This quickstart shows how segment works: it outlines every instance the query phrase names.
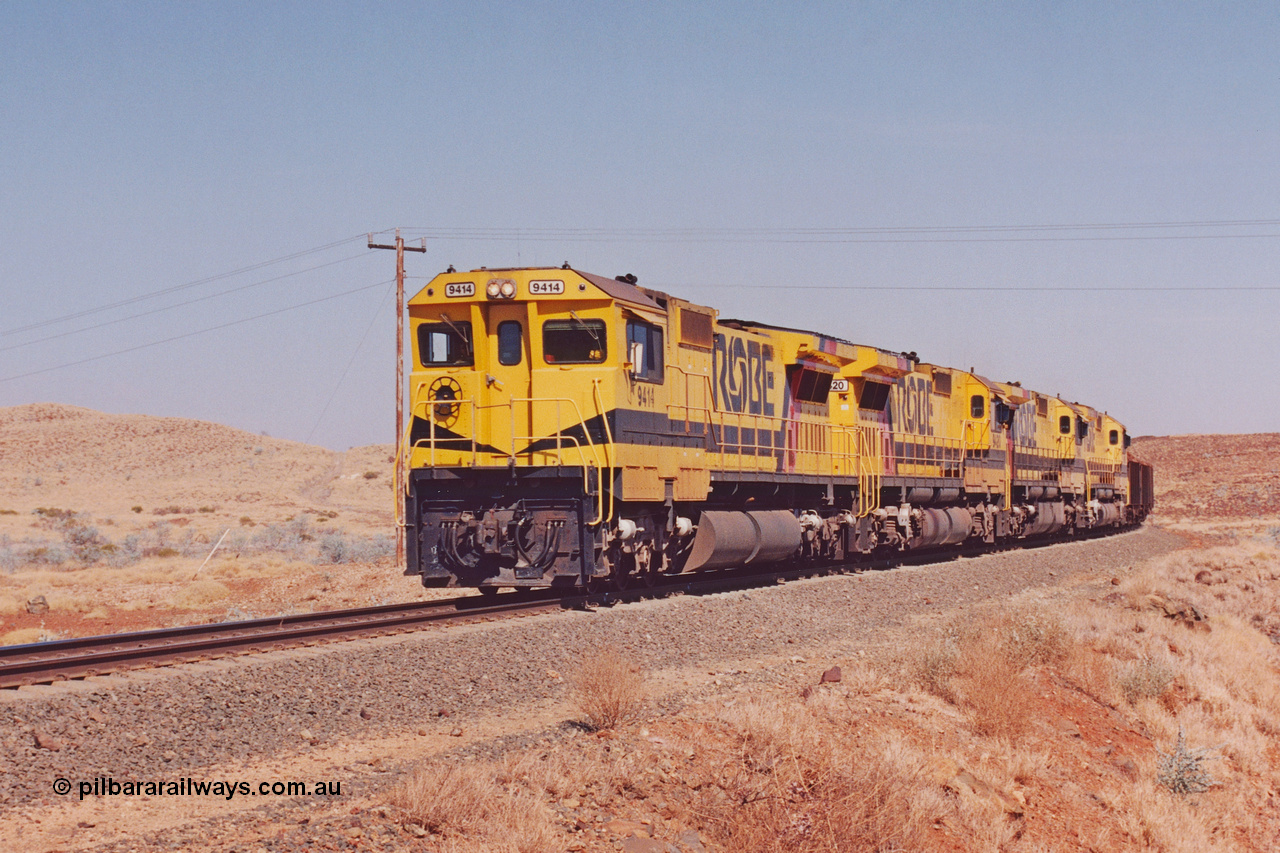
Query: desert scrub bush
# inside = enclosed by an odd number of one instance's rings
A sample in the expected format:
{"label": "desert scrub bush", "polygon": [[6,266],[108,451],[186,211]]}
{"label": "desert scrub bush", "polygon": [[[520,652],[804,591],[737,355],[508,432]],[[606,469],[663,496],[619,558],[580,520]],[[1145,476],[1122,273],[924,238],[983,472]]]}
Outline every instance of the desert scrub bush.
{"label": "desert scrub bush", "polygon": [[296,518],[291,518],[284,525],[267,524],[256,531],[250,540],[250,549],[257,551],[267,551],[285,554],[295,559],[303,558],[310,549],[309,543],[315,540],[314,532],[306,515]]}
{"label": "desert scrub bush", "polygon": [[225,613],[221,621],[226,622],[248,621],[256,618],[255,614],[236,605],[232,605]]}
{"label": "desert scrub bush", "polygon": [[9,536],[6,534],[0,536],[0,571],[10,573],[16,570],[24,561],[21,556],[21,552],[14,544]]}
{"label": "desert scrub bush", "polygon": [[62,547],[42,541],[33,544],[27,549],[24,555],[25,564],[59,568],[71,560],[71,554]]}
{"label": "desert scrub bush", "polygon": [[362,474],[363,479],[367,480],[371,480],[375,479],[379,477],[379,473],[375,471],[367,471]]}
{"label": "desert scrub bush", "polygon": [[1159,699],[1173,682],[1175,675],[1171,667],[1164,662],[1147,658],[1143,658],[1122,668],[1116,677],[1117,686],[1126,701],[1132,705],[1142,698]]}
{"label": "desert scrub bush", "polygon": [[997,621],[995,625],[1000,644],[1011,658],[1023,668],[1034,666],[1045,666],[1060,663],[1068,656],[1072,644],[1069,633],[1063,624],[1055,615],[1043,610],[1027,608],[1013,611]]}
{"label": "desert scrub bush", "polygon": [[120,543],[113,548],[111,552],[107,554],[106,561],[110,566],[118,568],[134,564],[142,558],[143,550],[142,537],[137,533],[126,535]]}
{"label": "desert scrub bush", "polygon": [[50,560],[49,552],[37,553],[40,549],[32,549],[27,562],[43,562],[51,564],[58,564],[72,560],[88,565],[98,561],[103,555],[114,550],[114,546],[96,527],[92,526],[88,515],[67,509],[39,507],[32,512],[40,517],[36,523],[37,527],[56,532],[62,537],[65,554],[59,554],[57,560]]}
{"label": "desert scrub bush", "polygon": [[1220,784],[1210,776],[1204,766],[1206,761],[1215,759],[1215,748],[1203,748],[1190,751],[1186,745],[1184,732],[1180,727],[1174,749],[1168,754],[1157,750],[1160,759],[1157,774],[1157,781],[1174,793],[1183,795],[1202,792]]}
{"label": "desert scrub bush", "polygon": [[85,564],[97,562],[101,557],[115,550],[114,546],[94,527],[85,522],[82,516],[75,516],[63,522],[61,527],[64,543],[76,560]]}
{"label": "desert scrub bush", "polygon": [[318,563],[326,564],[371,563],[392,555],[394,551],[394,540],[387,536],[377,536],[370,538],[363,538],[351,536],[340,530],[322,532],[317,542]]}
{"label": "desert scrub bush", "polygon": [[[550,813],[546,806],[528,790],[518,785],[500,787],[495,780],[495,769],[489,764],[444,763],[420,766],[400,782],[390,793],[389,803],[402,814],[405,823],[419,825],[430,832],[456,843],[448,849],[467,850],[509,849],[523,853],[540,853],[553,849],[554,836]],[[493,843],[504,843],[504,848],[493,848]]]}
{"label": "desert scrub bush", "polygon": [[606,648],[589,652],[583,658],[571,681],[573,692],[578,708],[584,715],[584,723],[593,730],[611,729],[637,717],[643,706],[646,690],[646,678],[641,669],[616,650]]}

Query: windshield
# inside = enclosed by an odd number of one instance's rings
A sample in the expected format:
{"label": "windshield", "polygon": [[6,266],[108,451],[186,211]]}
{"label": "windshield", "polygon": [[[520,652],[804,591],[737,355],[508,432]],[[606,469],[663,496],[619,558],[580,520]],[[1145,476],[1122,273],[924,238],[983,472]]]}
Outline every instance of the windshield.
{"label": "windshield", "polygon": [[544,359],[549,364],[572,363],[596,363],[604,361],[606,354],[605,322],[601,320],[584,320],[575,318],[571,320],[549,320],[543,326]]}
{"label": "windshield", "polygon": [[467,321],[453,321],[449,323],[423,323],[418,328],[418,337],[420,360],[423,366],[452,366],[473,364],[471,337],[471,324]]}

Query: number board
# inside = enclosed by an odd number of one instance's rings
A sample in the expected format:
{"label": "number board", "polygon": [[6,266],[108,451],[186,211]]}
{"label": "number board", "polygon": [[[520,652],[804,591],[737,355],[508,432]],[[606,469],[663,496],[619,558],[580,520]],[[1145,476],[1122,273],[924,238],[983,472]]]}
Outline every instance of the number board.
{"label": "number board", "polygon": [[841,378],[832,379],[830,391],[837,393],[848,392],[849,388],[849,383],[847,379]]}
{"label": "number board", "polygon": [[475,295],[475,284],[471,282],[457,282],[455,283],[447,283],[445,286],[445,294],[448,298],[471,297]]}
{"label": "number board", "polygon": [[564,293],[564,282],[561,280],[530,280],[528,286],[530,295],[559,295]]}

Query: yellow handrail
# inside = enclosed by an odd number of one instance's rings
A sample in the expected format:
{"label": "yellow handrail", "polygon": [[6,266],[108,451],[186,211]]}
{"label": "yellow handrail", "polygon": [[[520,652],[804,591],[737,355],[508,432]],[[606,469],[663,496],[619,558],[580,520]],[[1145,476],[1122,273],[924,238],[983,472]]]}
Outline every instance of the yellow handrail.
{"label": "yellow handrail", "polygon": [[[601,450],[592,439],[576,401],[571,398],[557,397],[513,398],[503,402],[480,405],[473,399],[464,398],[447,401],[447,405],[466,406],[470,411],[470,438],[459,437],[470,445],[473,466],[478,464],[480,455],[476,433],[479,412],[507,408],[512,411],[512,427],[510,451],[496,451],[511,460],[527,454],[532,462],[533,453],[550,454],[551,450],[538,450],[516,451],[517,442],[534,443],[544,436],[520,435],[514,431],[514,408],[516,404],[556,404],[556,445],[554,453],[555,465],[567,465],[564,450],[576,452],[577,461],[583,470],[584,493],[590,491],[590,468],[597,469],[597,484],[603,489],[603,465],[601,459]],[[411,419],[421,413],[428,426],[428,436],[410,444],[406,438],[405,463],[409,463],[409,451],[421,448],[429,449],[429,465],[434,468],[437,463],[437,447],[438,443],[436,418],[431,416],[430,407],[441,403],[435,400],[419,400],[417,393],[411,406]],[[560,409],[565,404],[572,408],[576,424],[582,424],[585,443],[570,435],[564,435],[561,426],[564,422]],[[597,516],[592,525],[610,520],[612,513],[612,505],[606,517],[603,492],[598,490]],[[608,443],[612,441],[611,430],[606,419],[604,427]]]}
{"label": "yellow handrail", "polygon": [[[613,440],[600,386],[600,381],[597,377],[593,382],[593,397],[596,402],[598,411],[602,419],[606,440],[605,460],[607,464],[598,473],[599,507],[597,511],[597,519],[591,523],[591,526],[612,520],[614,507],[614,494],[611,482],[607,490],[609,495],[609,508],[607,517],[604,512],[604,494],[606,489],[603,480],[606,472],[613,472],[610,456]],[[584,427],[584,434],[588,431]]]}

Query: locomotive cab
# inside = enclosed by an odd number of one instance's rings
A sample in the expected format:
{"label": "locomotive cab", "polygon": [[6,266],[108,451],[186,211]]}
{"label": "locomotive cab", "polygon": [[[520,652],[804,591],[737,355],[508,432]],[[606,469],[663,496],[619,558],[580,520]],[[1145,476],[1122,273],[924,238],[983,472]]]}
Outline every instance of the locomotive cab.
{"label": "locomotive cab", "polygon": [[[565,269],[479,270],[438,275],[408,303],[414,353],[409,385],[410,416],[401,464],[407,468],[406,524],[409,529],[410,573],[422,573],[425,580],[468,585],[541,585],[562,575],[566,582],[576,582],[582,564],[591,565],[595,547],[588,531],[607,515],[607,488],[601,481],[613,463],[612,435],[617,425],[617,401],[637,382],[661,373],[665,312],[635,286]],[[644,361],[639,370],[626,357],[638,353]],[[643,318],[644,334],[636,334],[637,319]]]}

